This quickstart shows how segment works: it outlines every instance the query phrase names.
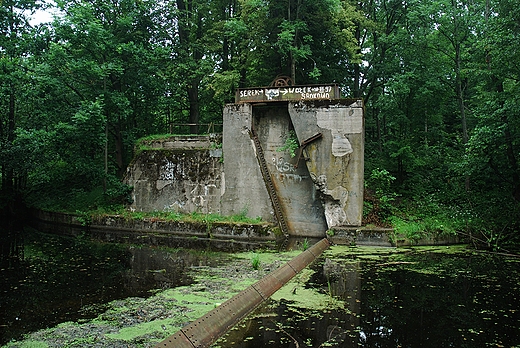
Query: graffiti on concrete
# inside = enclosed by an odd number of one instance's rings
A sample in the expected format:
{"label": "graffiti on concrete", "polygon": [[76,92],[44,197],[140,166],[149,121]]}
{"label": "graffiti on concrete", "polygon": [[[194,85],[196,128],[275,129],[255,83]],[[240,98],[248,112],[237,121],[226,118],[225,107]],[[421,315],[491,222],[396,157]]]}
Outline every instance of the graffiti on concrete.
{"label": "graffiti on concrete", "polygon": [[285,177],[286,178],[293,181],[300,182],[309,178],[309,176],[294,174],[285,174],[281,177],[282,181]]}
{"label": "graffiti on concrete", "polygon": [[276,168],[278,172],[282,173],[295,172],[295,167],[284,159],[283,157],[278,157],[280,158],[273,157],[272,159],[273,163]]}
{"label": "graffiti on concrete", "polygon": [[293,101],[308,100],[329,100],[339,98],[339,89],[337,85],[317,85],[315,86],[308,86],[296,87],[292,86],[282,87],[255,88],[249,89],[240,89],[238,90],[235,98],[237,103],[248,102],[271,101],[282,101],[289,100]]}
{"label": "graffiti on concrete", "polygon": [[184,178],[185,176],[184,169],[182,165],[179,165],[170,161],[168,161],[160,167],[159,172],[159,180],[174,180],[177,178]]}

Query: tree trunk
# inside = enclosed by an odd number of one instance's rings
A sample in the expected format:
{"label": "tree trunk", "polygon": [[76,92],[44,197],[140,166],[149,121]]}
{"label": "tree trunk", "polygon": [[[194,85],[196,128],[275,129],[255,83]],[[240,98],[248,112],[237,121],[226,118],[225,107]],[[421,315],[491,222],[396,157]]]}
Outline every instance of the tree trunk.
{"label": "tree trunk", "polygon": [[[202,19],[200,13],[194,14],[195,11],[192,0],[188,0],[186,5],[185,0],[176,0],[177,8],[179,10],[180,16],[178,23],[179,38],[181,45],[186,52],[188,59],[191,59],[195,67],[199,64],[203,56],[200,48],[197,47],[196,41],[202,38]],[[192,77],[187,83],[186,89],[189,103],[189,115],[190,133],[194,134],[198,134],[199,128],[198,124],[200,118],[199,95],[199,91],[200,77]],[[195,26],[195,42],[192,42],[190,35],[189,18],[192,14],[197,16],[197,22]]]}
{"label": "tree trunk", "polygon": [[291,74],[292,84],[295,85],[296,85],[296,67],[296,63],[292,52],[290,52],[290,64]]}
{"label": "tree trunk", "polygon": [[520,177],[519,170],[518,161],[515,155],[511,133],[508,120],[506,116],[503,116],[502,119],[506,126],[504,130],[505,134],[506,148],[506,154],[510,165],[512,169],[512,174],[513,190],[512,194],[516,202],[520,202]]}
{"label": "tree trunk", "polygon": [[199,103],[198,93],[199,93],[198,89],[199,81],[195,78],[187,89],[188,96],[189,100],[189,114],[190,134],[199,134],[199,124],[198,126],[200,116]]}
{"label": "tree trunk", "polygon": [[103,192],[106,193],[107,191],[107,187],[108,167],[108,121],[109,120],[105,121],[105,136],[104,155],[104,169],[103,188]]}
{"label": "tree trunk", "polygon": [[[10,86],[9,103],[8,119],[7,130],[7,144],[10,145],[13,143],[14,139],[16,104],[15,88],[12,82]],[[2,191],[5,193],[12,194],[14,190],[14,171],[8,164],[6,169],[5,167],[7,163],[3,163],[2,172]]]}
{"label": "tree trunk", "polygon": [[461,57],[460,46],[458,43],[456,46],[456,90],[459,108],[461,119],[463,142],[464,146],[468,141],[468,136],[466,115],[465,110],[465,102],[464,98],[465,90],[464,82],[461,76]]}
{"label": "tree trunk", "polygon": [[124,174],[125,170],[124,161],[124,149],[123,138],[120,124],[118,124],[117,126],[116,124],[115,139],[115,151],[117,170],[118,177],[121,178]]}
{"label": "tree trunk", "polygon": [[[466,146],[468,139],[467,123],[465,109],[465,102],[464,98],[465,90],[461,74],[461,46],[459,42],[454,45],[455,51],[455,56],[456,72],[455,70],[456,78],[456,92],[460,115],[461,119],[462,135],[462,141],[464,146]],[[466,174],[465,181],[465,190],[468,191],[470,190],[470,177]]]}

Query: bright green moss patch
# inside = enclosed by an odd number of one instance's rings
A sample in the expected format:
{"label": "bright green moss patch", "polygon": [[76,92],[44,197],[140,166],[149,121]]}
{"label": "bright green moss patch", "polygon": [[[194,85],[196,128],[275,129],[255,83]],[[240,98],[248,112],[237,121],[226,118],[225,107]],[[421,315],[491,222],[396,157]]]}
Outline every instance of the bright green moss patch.
{"label": "bright green moss patch", "polygon": [[28,340],[21,343],[14,344],[8,344],[4,347],[8,347],[27,348],[48,348],[49,346],[47,343],[39,341],[32,340]]}
{"label": "bright green moss patch", "polygon": [[169,319],[156,320],[149,322],[145,322],[137,325],[124,328],[120,329],[118,333],[111,333],[104,335],[114,340],[132,341],[139,337],[152,334],[156,332],[175,332],[182,328],[182,326],[178,325],[178,320],[175,318],[167,318]]}
{"label": "bright green moss patch", "polygon": [[[292,259],[301,253],[303,251],[295,249],[297,250],[284,251],[282,252],[276,252],[267,250],[262,252],[256,252],[259,256],[260,263],[265,265],[267,264],[280,263],[286,262]],[[237,259],[252,260],[252,252],[243,252],[241,253],[236,253],[232,255]]]}
{"label": "bright green moss patch", "polygon": [[306,268],[298,274],[272,296],[270,297],[275,301],[279,301],[283,300],[288,301],[288,305],[293,307],[314,310],[325,310],[335,308],[344,308],[345,306],[344,302],[339,299],[327,294],[320,292],[316,289],[307,287],[306,284],[315,272],[313,270]]}

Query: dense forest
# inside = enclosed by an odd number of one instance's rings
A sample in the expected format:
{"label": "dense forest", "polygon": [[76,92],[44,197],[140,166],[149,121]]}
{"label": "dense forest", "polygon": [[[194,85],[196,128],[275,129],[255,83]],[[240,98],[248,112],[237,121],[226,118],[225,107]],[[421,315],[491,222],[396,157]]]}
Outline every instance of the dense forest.
{"label": "dense forest", "polygon": [[[366,188],[365,223],[391,225],[413,238],[431,232],[458,233],[490,247],[508,250],[520,244],[520,8],[516,0],[191,0],[162,1],[138,0],[74,0],[47,2],[35,0],[1,0],[0,9],[0,157],[2,204],[17,200],[44,208],[63,210],[93,209],[122,203],[129,188],[120,183],[131,157],[137,139],[155,134],[205,133],[208,129],[200,124],[221,123],[223,105],[233,101],[236,87],[266,86],[279,74],[291,76],[297,84],[338,83],[345,98],[363,98],[366,109],[366,139],[365,168]],[[38,9],[56,13],[53,22],[35,24],[31,19]]]}

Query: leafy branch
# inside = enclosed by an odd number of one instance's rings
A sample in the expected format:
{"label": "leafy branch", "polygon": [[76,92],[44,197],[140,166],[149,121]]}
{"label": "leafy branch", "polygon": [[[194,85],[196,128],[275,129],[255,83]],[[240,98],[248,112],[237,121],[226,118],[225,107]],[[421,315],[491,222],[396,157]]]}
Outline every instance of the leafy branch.
{"label": "leafy branch", "polygon": [[289,130],[289,135],[285,142],[283,146],[276,149],[277,152],[289,151],[291,158],[294,158],[296,155],[296,151],[299,147],[299,145],[297,137],[295,131],[291,130],[290,132]]}

